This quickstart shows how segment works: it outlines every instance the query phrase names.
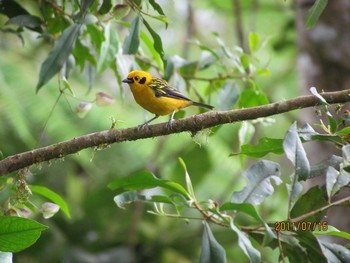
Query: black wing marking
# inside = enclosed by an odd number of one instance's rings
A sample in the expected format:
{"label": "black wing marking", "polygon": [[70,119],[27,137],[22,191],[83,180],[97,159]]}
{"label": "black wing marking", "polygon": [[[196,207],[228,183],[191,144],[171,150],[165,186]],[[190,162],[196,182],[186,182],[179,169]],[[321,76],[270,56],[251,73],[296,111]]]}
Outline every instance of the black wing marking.
{"label": "black wing marking", "polygon": [[154,91],[156,97],[167,97],[176,99],[180,99],[189,101],[193,101],[182,94],[177,90],[176,89],[169,86],[167,82],[161,79],[157,78],[153,78],[151,82],[148,84],[150,88]]}

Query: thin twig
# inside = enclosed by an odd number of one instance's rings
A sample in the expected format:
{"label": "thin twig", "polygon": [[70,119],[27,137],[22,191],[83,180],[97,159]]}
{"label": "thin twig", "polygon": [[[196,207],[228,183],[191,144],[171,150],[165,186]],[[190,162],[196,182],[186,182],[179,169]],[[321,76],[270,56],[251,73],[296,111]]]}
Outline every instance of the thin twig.
{"label": "thin twig", "polygon": [[350,196],[343,198],[325,206],[319,208],[308,213],[302,215],[298,217],[290,219],[291,222],[297,222],[302,221],[314,215],[322,212],[327,210],[332,207],[347,204],[345,203],[349,203],[350,205]]}
{"label": "thin twig", "polygon": [[[70,154],[76,153],[84,149],[98,146],[127,141],[132,141],[149,138],[184,132],[190,132],[193,134],[201,130],[224,124],[266,117],[291,111],[297,109],[305,108],[320,105],[319,99],[312,95],[309,95],[261,106],[243,109],[217,112],[213,111],[202,114],[192,116],[188,118],[173,121],[172,129],[168,129],[165,123],[151,125],[143,129],[136,127],[124,129],[111,129],[82,136],[66,141],[21,153],[10,156],[0,161],[0,175],[2,175],[19,170],[34,164],[63,157]],[[328,103],[342,103],[350,101],[350,90],[342,90],[344,91],[320,93]]]}

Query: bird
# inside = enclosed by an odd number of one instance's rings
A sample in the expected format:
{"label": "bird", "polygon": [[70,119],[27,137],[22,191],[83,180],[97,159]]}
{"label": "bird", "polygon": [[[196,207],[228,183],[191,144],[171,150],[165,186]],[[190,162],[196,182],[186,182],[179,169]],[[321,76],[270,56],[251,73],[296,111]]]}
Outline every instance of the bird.
{"label": "bird", "polygon": [[161,116],[172,114],[169,121],[166,126],[171,129],[175,113],[181,109],[192,105],[212,110],[214,107],[210,105],[194,101],[185,96],[176,89],[172,87],[164,80],[160,78],[154,77],[148,72],[136,70],[130,72],[126,78],[121,81],[128,84],[135,100],[138,104],[146,110],[154,114],[155,116],[138,127],[142,128],[146,126],[151,122]]}

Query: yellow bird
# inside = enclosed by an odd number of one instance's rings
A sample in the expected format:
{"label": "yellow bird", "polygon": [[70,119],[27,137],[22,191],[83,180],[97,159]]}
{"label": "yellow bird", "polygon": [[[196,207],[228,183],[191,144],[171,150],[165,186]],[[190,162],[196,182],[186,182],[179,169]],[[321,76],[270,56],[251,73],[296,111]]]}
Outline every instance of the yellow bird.
{"label": "yellow bird", "polygon": [[173,88],[164,80],[159,78],[153,77],[148,72],[135,70],[130,72],[127,77],[122,82],[129,84],[129,86],[133,94],[135,101],[142,107],[156,116],[141,125],[143,127],[160,116],[172,114],[168,124],[167,123],[168,128],[171,128],[174,115],[178,110],[193,105],[213,110],[214,107],[210,105],[193,101],[182,94],[177,89]]}

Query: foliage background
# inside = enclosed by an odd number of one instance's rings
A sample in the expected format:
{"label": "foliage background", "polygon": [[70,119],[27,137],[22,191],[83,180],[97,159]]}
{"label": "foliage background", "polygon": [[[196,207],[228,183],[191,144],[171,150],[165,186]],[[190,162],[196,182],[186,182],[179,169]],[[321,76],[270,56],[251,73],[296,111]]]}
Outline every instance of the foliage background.
{"label": "foliage background", "polygon": [[[142,203],[130,204],[125,211],[117,208],[113,200],[115,193],[106,187],[111,180],[145,170],[151,171],[160,178],[173,180],[184,184],[183,170],[178,160],[180,156],[186,163],[198,200],[214,199],[221,203],[230,199],[233,192],[241,190],[246,183],[242,177],[242,171],[257,161],[229,155],[239,151],[238,131],[246,124],[235,123],[198,134],[194,137],[186,133],[113,145],[104,149],[89,149],[64,158],[32,167],[28,183],[35,185],[44,185],[63,196],[69,205],[72,216],[68,219],[62,212],[48,221],[36,214],[35,219],[49,226],[35,245],[14,255],[14,262],[40,262],[44,259],[53,262],[115,262],[116,257],[121,262],[196,262],[200,254],[203,226],[200,220],[185,221],[148,214],[153,206]],[[15,34],[0,32],[0,122],[0,149],[3,156],[70,139],[82,135],[110,128],[112,124],[111,117],[117,119],[117,128],[131,127],[142,123],[145,116],[142,109],[134,102],[128,88],[122,85],[120,81],[129,72],[135,56],[120,54],[123,39],[128,35],[128,28],[113,21],[110,28],[119,41],[117,61],[117,70],[97,71],[91,90],[86,75],[87,67],[83,70],[75,69],[68,82],[74,91],[75,98],[67,92],[57,101],[62,81],[55,77],[37,93],[35,93],[40,67],[52,46],[31,31],[24,29],[23,35],[24,43]],[[263,0],[256,6],[257,1],[241,1],[241,12],[246,42],[250,32],[258,32],[263,44],[254,55],[256,65],[269,70],[270,74],[255,77],[254,81],[267,96],[270,102],[294,97],[299,94],[296,70],[296,33],[293,27],[294,11],[292,1]],[[162,22],[155,19],[147,19],[153,28],[161,37],[166,54],[172,57],[182,56],[189,62],[207,55],[198,45],[189,43],[188,29],[194,28],[190,38],[199,40],[206,47],[219,48],[213,31],[222,39],[226,48],[232,51],[241,44],[237,37],[233,1],[162,1],[157,1],[165,12],[169,22],[167,30]],[[296,111],[284,115],[250,123],[249,127],[256,130],[244,134],[246,142],[256,143],[258,139],[267,135],[273,138],[282,138],[293,121],[298,118]],[[287,194],[285,187],[279,186],[274,194],[257,208],[266,221],[284,220],[287,212],[286,202]],[[213,226],[212,230],[217,240],[226,250],[228,261],[249,262],[237,243],[237,238],[225,229]],[[230,109],[232,105],[222,102],[221,88],[204,81],[192,80],[191,84],[203,98],[210,98],[210,103],[219,108]],[[93,107],[84,119],[78,118],[74,108],[82,101],[93,101],[98,91],[109,93],[117,102],[109,107]],[[282,179],[286,182],[293,167],[282,157],[270,154],[266,158],[284,164]],[[279,255],[278,249],[262,248],[262,260],[277,263]],[[196,93],[176,76],[169,81],[195,99]],[[222,66],[218,63],[197,74],[203,77],[212,77],[211,72],[220,72]],[[249,89],[246,82],[239,79],[233,82],[233,91]],[[142,55],[153,63],[155,55],[141,42]],[[39,14],[34,1],[22,2],[32,14]],[[122,21],[131,22],[135,15],[131,12]],[[186,116],[199,113],[197,109],[187,109]],[[42,199],[34,196],[33,203],[41,204]],[[0,15],[0,25],[4,24],[8,19]],[[193,12],[193,19],[188,14],[189,7]],[[148,3],[146,10],[153,12]]]}

